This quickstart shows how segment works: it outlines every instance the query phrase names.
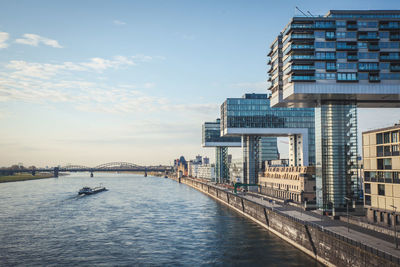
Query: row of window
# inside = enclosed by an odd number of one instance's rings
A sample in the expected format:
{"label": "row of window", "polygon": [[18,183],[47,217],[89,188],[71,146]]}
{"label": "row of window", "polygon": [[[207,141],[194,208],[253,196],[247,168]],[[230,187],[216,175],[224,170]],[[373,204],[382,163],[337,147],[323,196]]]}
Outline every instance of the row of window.
{"label": "row of window", "polygon": [[315,38],[335,39],[336,38],[351,38],[368,39],[386,39],[391,37],[391,36],[390,32],[386,31],[372,32],[366,32],[362,33],[358,32],[344,32],[324,31],[315,31],[314,34]]}
{"label": "row of window", "polygon": [[[304,48],[302,49],[309,48],[311,49],[316,48],[321,49],[326,48],[330,48],[335,49],[333,48],[342,49],[353,49],[355,50],[364,48],[368,48],[371,44],[367,42],[352,42],[354,43],[348,42],[320,42],[316,41],[314,46],[310,45],[298,45],[294,48]],[[393,49],[400,48],[400,42],[380,42],[378,43],[377,44],[377,48],[388,49]],[[284,50],[289,51],[289,47],[288,50]]]}
{"label": "row of window", "polygon": [[400,74],[398,73],[376,73],[378,74],[372,73],[322,73],[315,73],[315,76],[312,76],[317,80],[335,80],[337,76],[337,80],[344,81],[371,80],[375,81],[384,80],[400,80]]}
{"label": "row of window", "polygon": [[388,132],[380,133],[376,134],[376,144],[391,143],[397,143],[399,140],[399,132],[397,131],[390,131],[392,132]]}
{"label": "row of window", "polygon": [[[295,54],[288,57],[282,62],[284,66],[293,59],[298,60],[336,60],[336,58],[340,59],[355,60],[361,59],[376,60],[376,59],[393,61],[396,60],[400,60],[400,53],[396,52],[386,53],[381,53],[380,58],[378,53],[369,53],[359,52],[357,55],[344,52],[338,52],[336,57],[336,52],[316,52],[314,57],[312,53],[306,54]],[[384,69],[388,69],[389,64],[383,66],[388,66]]]}
{"label": "row of window", "polygon": [[389,146],[377,146],[376,149],[376,153],[377,157],[390,156],[399,156],[399,145],[391,145],[393,146],[387,145]]}
{"label": "row of window", "polygon": [[365,181],[372,181],[381,180],[386,182],[387,183],[394,183],[392,182],[400,183],[399,176],[399,172],[383,171],[365,171],[364,173],[364,177]]}

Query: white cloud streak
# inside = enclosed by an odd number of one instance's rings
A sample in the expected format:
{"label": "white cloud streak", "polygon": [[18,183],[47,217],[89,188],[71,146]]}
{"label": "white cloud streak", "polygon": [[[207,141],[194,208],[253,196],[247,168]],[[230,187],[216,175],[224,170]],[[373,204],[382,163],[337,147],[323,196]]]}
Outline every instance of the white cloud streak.
{"label": "white cloud streak", "polygon": [[194,113],[200,115],[215,113],[219,108],[217,104],[187,103],[183,104],[172,102],[168,98],[149,95],[144,92],[157,85],[153,82],[147,82],[139,84],[123,84],[111,85],[101,81],[85,81],[67,78],[76,77],[76,73],[85,71],[102,72],[108,69],[132,66],[142,62],[153,61],[153,57],[142,55],[128,57],[118,56],[111,59],[93,58],[88,61],[79,63],[65,62],[58,64],[39,63],[13,60],[8,63],[0,74],[0,102],[17,101],[46,104],[57,103],[68,103],[80,111],[102,113],[125,114],[163,112]]}
{"label": "white cloud streak", "polygon": [[122,21],[118,20],[114,20],[113,23],[114,24],[119,26],[126,25],[126,23]]}
{"label": "white cloud streak", "polygon": [[0,32],[0,49],[7,48],[8,46],[9,45],[5,42],[9,39],[9,34],[6,32]]}
{"label": "white cloud streak", "polygon": [[51,39],[35,34],[23,34],[23,38],[16,39],[15,41],[16,43],[28,45],[33,46],[38,46],[39,44],[43,44],[51,47],[58,48],[62,48],[62,46],[57,42],[59,41]]}

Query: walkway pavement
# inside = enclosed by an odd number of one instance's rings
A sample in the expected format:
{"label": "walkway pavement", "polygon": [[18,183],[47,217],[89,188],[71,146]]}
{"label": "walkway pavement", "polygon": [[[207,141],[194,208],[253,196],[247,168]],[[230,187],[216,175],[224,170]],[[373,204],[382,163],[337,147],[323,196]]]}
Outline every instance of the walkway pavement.
{"label": "walkway pavement", "polygon": [[[400,257],[400,249],[396,249],[395,246],[394,237],[387,235],[355,225],[341,221],[332,219],[328,217],[309,211],[304,211],[303,209],[293,206],[284,204],[274,201],[266,196],[259,195],[255,196],[247,193],[239,192],[238,195],[267,207],[269,207],[276,211],[289,215],[303,221],[311,222],[320,226],[324,229],[326,229],[343,236],[371,247],[385,252],[394,256]],[[228,192],[232,191],[220,186],[215,186],[220,189]]]}

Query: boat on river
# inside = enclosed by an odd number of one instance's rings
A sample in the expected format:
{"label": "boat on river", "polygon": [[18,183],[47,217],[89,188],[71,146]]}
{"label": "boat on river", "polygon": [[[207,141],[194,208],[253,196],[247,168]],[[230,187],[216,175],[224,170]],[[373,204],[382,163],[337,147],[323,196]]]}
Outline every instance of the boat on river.
{"label": "boat on river", "polygon": [[92,188],[88,187],[83,187],[83,188],[79,190],[78,195],[89,195],[98,193],[103,191],[107,191],[107,189],[103,186],[99,186],[97,187]]}

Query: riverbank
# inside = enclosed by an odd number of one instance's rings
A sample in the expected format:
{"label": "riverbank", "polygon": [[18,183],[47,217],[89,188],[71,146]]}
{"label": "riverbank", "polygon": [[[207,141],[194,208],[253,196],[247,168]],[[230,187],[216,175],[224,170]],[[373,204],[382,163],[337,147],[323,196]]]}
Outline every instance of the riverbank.
{"label": "riverbank", "polygon": [[352,225],[348,230],[348,225],[340,221],[328,219],[321,215],[305,211],[292,206],[276,204],[264,198],[257,198],[253,196],[241,193],[237,194],[233,193],[229,190],[210,183],[203,182],[187,177],[177,179],[173,177],[170,178],[185,184],[206,194],[255,222],[320,262],[328,266],[400,266],[400,252],[395,248],[391,237],[366,229]]}
{"label": "riverbank", "polygon": [[25,181],[30,180],[34,180],[50,178],[54,177],[54,174],[52,173],[36,173],[34,177],[31,173],[16,173],[18,174],[4,176],[0,176],[0,183],[12,182]]}

